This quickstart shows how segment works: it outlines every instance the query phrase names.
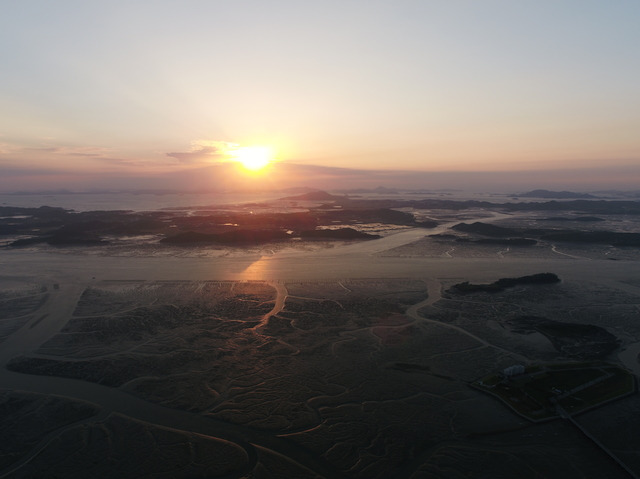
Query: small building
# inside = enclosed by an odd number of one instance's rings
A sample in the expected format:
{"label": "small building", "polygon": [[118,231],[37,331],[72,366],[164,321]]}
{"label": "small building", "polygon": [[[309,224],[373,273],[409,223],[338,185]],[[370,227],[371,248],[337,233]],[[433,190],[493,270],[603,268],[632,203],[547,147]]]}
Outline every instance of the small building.
{"label": "small building", "polygon": [[503,375],[507,378],[523,374],[525,371],[525,367],[522,365],[516,364],[518,365],[513,365],[504,369],[503,371]]}

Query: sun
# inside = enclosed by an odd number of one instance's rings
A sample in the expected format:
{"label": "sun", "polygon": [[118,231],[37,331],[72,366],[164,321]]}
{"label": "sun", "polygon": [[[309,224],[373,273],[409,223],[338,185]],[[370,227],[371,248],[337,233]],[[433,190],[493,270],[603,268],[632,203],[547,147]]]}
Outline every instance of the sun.
{"label": "sun", "polygon": [[273,152],[270,147],[256,146],[252,146],[248,147],[238,147],[231,151],[230,154],[234,161],[238,162],[246,169],[253,172],[257,172],[263,169],[273,161]]}

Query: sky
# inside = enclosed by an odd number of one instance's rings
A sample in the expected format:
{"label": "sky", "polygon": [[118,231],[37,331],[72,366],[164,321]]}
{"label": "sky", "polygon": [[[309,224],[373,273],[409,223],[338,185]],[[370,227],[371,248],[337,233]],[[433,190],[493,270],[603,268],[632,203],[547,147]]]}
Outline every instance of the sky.
{"label": "sky", "polygon": [[[238,0],[111,0],[107,2],[80,0],[0,0],[0,190],[114,187],[234,188],[244,173],[255,182],[304,186],[365,185],[442,187],[468,185],[528,187],[553,186],[579,189],[600,187],[630,189],[640,184],[640,5],[637,0],[328,0],[318,1]],[[258,177],[229,167],[235,149],[254,146],[270,146],[278,162]]]}

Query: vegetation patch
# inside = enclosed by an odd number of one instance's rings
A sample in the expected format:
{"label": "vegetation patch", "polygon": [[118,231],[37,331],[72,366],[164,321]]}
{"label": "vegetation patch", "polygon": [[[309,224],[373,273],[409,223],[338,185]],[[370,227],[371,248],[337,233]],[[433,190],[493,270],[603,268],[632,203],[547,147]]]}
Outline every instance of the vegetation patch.
{"label": "vegetation patch", "polygon": [[559,417],[562,410],[570,414],[577,414],[635,392],[636,388],[634,376],[628,371],[617,366],[605,363],[586,362],[582,363],[572,363],[541,365],[525,368],[523,374],[509,375],[502,372],[492,374],[475,381],[472,386],[495,396],[521,415],[532,421],[536,422]]}
{"label": "vegetation patch", "polygon": [[546,336],[556,349],[566,356],[581,359],[602,359],[619,347],[620,341],[617,337],[602,327],[589,324],[579,324],[556,321],[535,316],[521,316],[508,322],[514,327],[514,333],[527,334],[536,331]]}
{"label": "vegetation patch", "polygon": [[537,284],[551,284],[560,282],[559,277],[552,273],[541,273],[537,274],[515,278],[502,278],[490,284],[474,284],[467,282],[459,283],[451,287],[448,291],[453,293],[464,294],[479,292],[495,293],[500,292],[508,288],[520,285]]}

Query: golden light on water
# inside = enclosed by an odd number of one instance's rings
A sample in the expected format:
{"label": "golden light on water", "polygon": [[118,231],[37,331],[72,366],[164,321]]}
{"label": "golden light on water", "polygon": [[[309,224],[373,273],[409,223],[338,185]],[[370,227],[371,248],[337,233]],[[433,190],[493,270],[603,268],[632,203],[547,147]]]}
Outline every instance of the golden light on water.
{"label": "golden light on water", "polygon": [[258,172],[270,164],[274,160],[273,156],[274,154],[272,148],[261,146],[250,146],[248,147],[238,147],[229,152],[229,153],[233,160],[241,164],[246,169],[252,172]]}
{"label": "golden light on water", "polygon": [[269,279],[264,276],[267,272],[267,262],[269,261],[269,257],[261,256],[259,259],[251,263],[245,270],[240,273],[239,280],[244,281],[263,281]]}

